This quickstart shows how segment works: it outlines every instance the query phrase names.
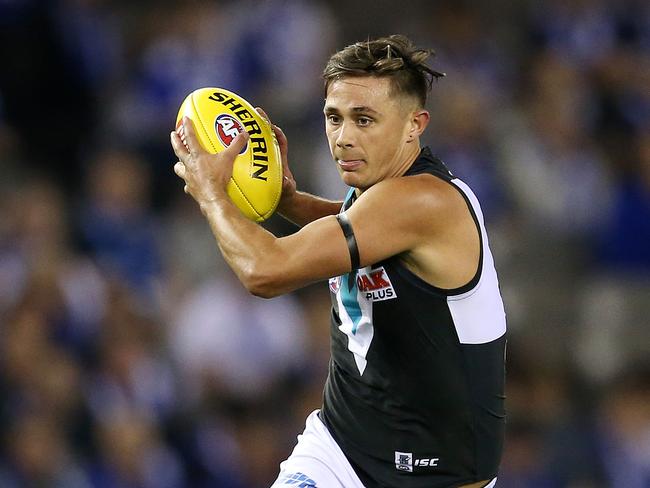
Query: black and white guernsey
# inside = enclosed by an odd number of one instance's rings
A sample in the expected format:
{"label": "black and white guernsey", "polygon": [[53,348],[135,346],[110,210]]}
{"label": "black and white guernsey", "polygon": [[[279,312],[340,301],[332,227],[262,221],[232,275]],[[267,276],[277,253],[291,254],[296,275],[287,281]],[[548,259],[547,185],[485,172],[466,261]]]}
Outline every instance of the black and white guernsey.
{"label": "black and white guernsey", "polygon": [[[476,275],[465,286],[450,290],[436,288],[410,272],[396,256],[354,272],[356,280],[345,275],[329,280],[332,299],[331,358],[320,416],[366,487],[433,488],[455,486],[496,477],[502,451],[505,424],[504,393],[506,326],[504,309],[480,205],[469,187],[451,174],[444,164],[425,149],[404,176],[429,173],[451,184],[464,197],[481,237],[480,261]],[[351,190],[344,204],[344,211],[353,203],[355,193]]]}

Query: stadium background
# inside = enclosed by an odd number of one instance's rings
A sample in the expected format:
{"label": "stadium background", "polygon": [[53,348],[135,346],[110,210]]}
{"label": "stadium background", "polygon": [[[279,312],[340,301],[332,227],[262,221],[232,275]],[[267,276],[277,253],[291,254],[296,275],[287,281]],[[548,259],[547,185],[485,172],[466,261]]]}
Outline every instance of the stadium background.
{"label": "stadium background", "polygon": [[[650,45],[650,4],[641,0],[461,1],[204,1],[0,0],[0,487],[133,488],[212,487],[267,487],[291,448],[308,412],[319,405],[328,354],[328,294],[324,283],[269,302],[248,296],[223,264],[205,222],[171,170],[175,159],[168,143],[178,104],[189,91],[200,86],[224,86],[263,107],[289,136],[291,163],[301,188],[337,199],[345,194],[329,158],[323,132],[320,71],[330,53],[354,41],[398,31],[439,52],[433,65],[448,76],[434,85],[429,106],[434,118],[425,140],[455,173],[472,185],[483,203],[509,319],[508,386],[508,434],[499,488],[646,488],[650,486]],[[282,234],[294,230],[276,217],[267,225]]]}

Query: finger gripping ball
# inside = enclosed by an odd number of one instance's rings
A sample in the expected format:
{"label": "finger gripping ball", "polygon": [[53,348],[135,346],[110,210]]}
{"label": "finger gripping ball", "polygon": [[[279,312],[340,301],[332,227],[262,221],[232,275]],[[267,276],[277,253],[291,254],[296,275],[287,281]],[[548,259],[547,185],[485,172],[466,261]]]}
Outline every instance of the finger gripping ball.
{"label": "finger gripping ball", "polygon": [[179,110],[176,122],[176,129],[183,140],[182,119],[185,115],[192,120],[197,138],[204,149],[213,154],[222,151],[231,144],[237,134],[245,130],[251,136],[235,160],[231,179],[227,186],[227,194],[246,217],[260,223],[271,216],[279,203],[282,189],[282,166],[279,146],[271,126],[265,119],[258,114],[250,103],[236,94],[224,89],[211,87],[196,89],[186,97]]}

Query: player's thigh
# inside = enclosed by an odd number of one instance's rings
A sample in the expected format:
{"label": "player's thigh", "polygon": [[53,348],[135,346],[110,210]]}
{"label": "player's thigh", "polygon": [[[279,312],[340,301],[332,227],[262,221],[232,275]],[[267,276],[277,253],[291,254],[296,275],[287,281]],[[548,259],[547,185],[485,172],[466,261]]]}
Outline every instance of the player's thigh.
{"label": "player's thigh", "polygon": [[272,488],[296,487],[301,488],[364,488],[347,459],[327,429],[318,417],[317,412],[313,412],[307,419],[304,432],[298,436],[298,442],[290,456],[280,464],[280,473]]}
{"label": "player's thigh", "polygon": [[335,474],[326,466],[320,462],[312,458],[304,456],[297,456],[286,460],[290,463],[283,464],[279,475],[271,488],[341,488],[345,488]]}

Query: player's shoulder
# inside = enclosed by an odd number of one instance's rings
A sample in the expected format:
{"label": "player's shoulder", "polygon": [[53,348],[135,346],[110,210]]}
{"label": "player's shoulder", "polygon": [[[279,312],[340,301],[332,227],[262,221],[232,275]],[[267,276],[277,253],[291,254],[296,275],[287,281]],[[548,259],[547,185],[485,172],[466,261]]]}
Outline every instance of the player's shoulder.
{"label": "player's shoulder", "polygon": [[466,205],[458,189],[451,183],[441,178],[427,173],[393,178],[380,181],[365,191],[360,197],[374,203],[381,202],[390,206],[396,211],[402,211],[415,212],[416,214],[425,213],[430,216],[441,213],[445,215],[452,215],[458,212],[466,212]]}

